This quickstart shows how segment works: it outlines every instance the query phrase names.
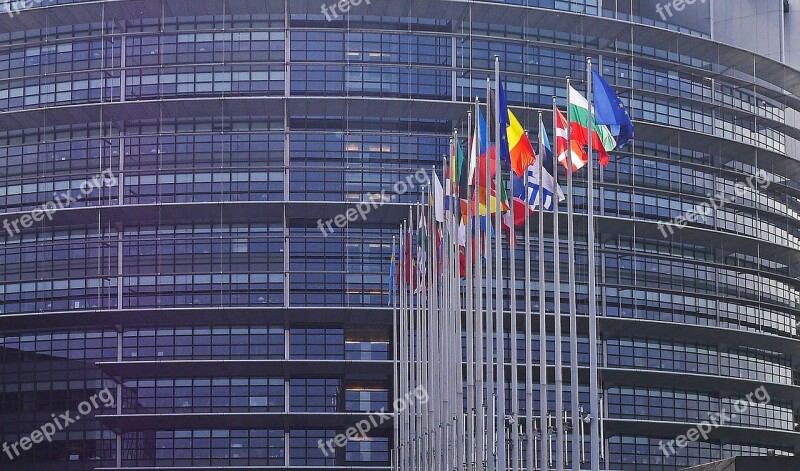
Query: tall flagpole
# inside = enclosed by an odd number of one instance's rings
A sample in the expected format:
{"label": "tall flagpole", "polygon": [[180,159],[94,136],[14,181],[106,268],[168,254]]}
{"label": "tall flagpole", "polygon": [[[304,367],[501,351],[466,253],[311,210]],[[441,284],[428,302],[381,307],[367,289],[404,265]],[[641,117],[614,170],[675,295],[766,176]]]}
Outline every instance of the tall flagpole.
{"label": "tall flagpole", "polygon": [[[399,313],[397,296],[394,295],[396,283],[392,275],[396,275],[397,271],[395,267],[396,243],[396,239],[394,235],[392,238],[392,250],[390,270],[389,285],[390,302],[392,309],[392,319],[393,327],[392,331],[393,335],[392,339],[393,345],[393,382],[395,390],[395,399],[399,381],[399,349],[400,347],[398,327],[399,326],[398,317]],[[396,415],[392,423],[393,431],[393,453],[391,462],[393,471],[399,471],[398,459],[399,455],[399,424]]]}
{"label": "tall flagpole", "polygon": [[[403,377],[404,373],[405,353],[405,340],[404,333],[405,329],[404,322],[404,311],[405,307],[404,294],[404,272],[403,267],[405,263],[404,225],[400,224],[399,246],[400,262],[397,269],[398,277],[398,286],[399,320],[398,324],[397,349],[398,354],[397,359],[399,366],[397,380],[394,385],[395,391],[393,396],[396,400],[401,397],[401,392],[405,390]],[[405,462],[404,427],[404,413],[395,409],[395,420],[399,425],[396,437],[396,441],[398,452],[398,458],[397,471],[405,469],[409,469]]]}
{"label": "tall flagpole", "polygon": [[[494,388],[494,381],[495,377],[494,370],[495,363],[494,332],[492,309],[492,293],[493,259],[491,255],[492,248],[491,225],[490,221],[491,215],[491,172],[490,163],[491,149],[490,140],[487,135],[487,152],[485,167],[485,175],[484,180],[486,205],[484,250],[486,254],[486,300],[485,304],[486,318],[486,383],[485,405],[487,421],[487,471],[495,471],[495,435],[496,431],[494,399],[495,395]],[[495,113],[491,109],[490,101],[491,91],[491,80],[487,77],[487,134],[491,128]],[[497,158],[497,149],[495,149],[495,161]],[[495,197],[495,205],[500,204]]]}
{"label": "tall flagpole", "polygon": [[[540,203],[538,214],[538,231],[539,295],[539,334],[540,380],[540,410],[539,425],[541,437],[540,451],[541,455],[541,470],[549,471],[550,465],[550,434],[548,416],[549,403],[548,392],[547,339],[546,306],[545,250],[544,233],[544,204],[543,199]],[[541,186],[543,170],[544,142],[544,128],[540,113],[540,157],[538,167],[539,171],[540,195],[542,191]],[[556,101],[554,96],[553,101],[553,131],[556,131]],[[554,198],[554,207],[559,204],[557,194]],[[558,188],[556,175],[554,175],[554,189]],[[554,158],[554,162],[558,160]]]}
{"label": "tall flagpole", "polygon": [[[439,367],[440,362],[435,360],[441,359],[444,341],[442,337],[443,331],[442,299],[440,290],[444,282],[439,278],[440,255],[439,238],[441,230],[435,212],[436,205],[435,198],[429,198],[428,203],[429,224],[428,241],[430,266],[428,278],[430,283],[427,291],[431,297],[430,307],[428,316],[429,328],[429,346],[427,350],[426,364],[429,372],[431,382],[436,391],[436,396],[443,399],[441,403],[434,402],[430,410],[432,439],[432,465],[439,466],[443,460],[444,450],[442,437],[443,433],[441,416],[446,400],[442,372]],[[434,196],[433,188],[430,194]]]}
{"label": "tall flagpole", "polygon": [[[478,225],[475,229],[477,242],[475,262],[475,347],[477,351],[476,365],[478,370],[475,379],[475,438],[480,441],[475,447],[477,454],[476,458],[478,471],[484,471],[488,465],[487,458],[488,440],[485,436],[489,433],[486,427],[486,397],[484,393],[485,385],[484,379],[486,372],[484,365],[484,333],[483,282],[483,252],[486,245],[482,239],[480,223],[480,204],[478,200],[478,182],[476,181],[472,188],[470,205],[475,204],[475,219],[473,223]],[[477,145],[478,159],[476,165],[475,177],[477,181],[481,169],[477,168],[480,164],[480,141]],[[480,125],[480,119],[476,117],[476,122]],[[476,99],[476,109],[479,106]]]}
{"label": "tall flagpole", "polygon": [[599,470],[600,447],[599,422],[600,418],[599,409],[598,358],[597,315],[596,270],[595,237],[594,204],[594,176],[592,152],[592,133],[594,118],[593,114],[592,79],[592,60],[587,58],[587,100],[589,104],[588,143],[588,153],[589,159],[587,180],[588,224],[588,246],[589,286],[588,290],[589,300],[589,328],[590,358],[590,405],[591,425],[590,429],[591,457],[591,470]]}
{"label": "tall flagpole", "polygon": [[502,176],[501,155],[501,132],[500,85],[499,56],[495,54],[495,128],[496,132],[495,139],[496,145],[495,164],[495,198],[497,205],[495,215],[495,280],[496,284],[495,307],[496,349],[497,377],[495,381],[496,397],[496,441],[497,467],[498,471],[505,471],[507,465],[506,454],[505,411],[505,379],[504,316],[503,263],[502,259],[501,200],[501,184]]}
{"label": "tall flagpole", "polygon": [[454,243],[453,262],[454,297],[456,304],[457,328],[456,326],[457,340],[454,347],[454,353],[459,366],[456,377],[456,385],[458,389],[457,400],[454,406],[454,412],[458,414],[459,446],[457,464],[458,471],[464,471],[467,464],[467,413],[464,409],[467,395],[465,366],[467,362],[466,353],[462,358],[462,328],[466,337],[465,343],[469,344],[469,336],[466,325],[467,320],[464,314],[466,307],[466,284],[462,292],[462,281],[460,259],[460,241],[461,211],[460,201],[461,195],[458,177],[460,173],[459,164],[464,162],[459,161],[459,153],[464,160],[462,148],[459,141],[457,145],[454,164],[451,173],[454,196],[451,201],[453,212],[452,218]]}
{"label": "tall flagpole", "polygon": [[[568,158],[568,191],[569,195],[568,208],[568,242],[569,278],[569,292],[570,374],[571,433],[571,453],[572,469],[576,471],[580,470],[580,453],[581,447],[578,424],[579,416],[579,397],[577,321],[575,259],[574,210],[575,201],[574,186],[574,171],[571,158]],[[567,135],[568,149],[570,149],[571,137],[571,114],[569,105],[567,111]],[[570,86],[570,78],[567,79],[568,91]]]}
{"label": "tall flagpole", "polygon": [[[418,210],[418,205],[413,207],[409,207],[409,213],[405,236],[408,244],[408,272],[406,276],[408,288],[408,307],[407,311],[408,319],[408,338],[409,344],[408,355],[408,372],[407,391],[413,390],[416,386],[417,371],[418,339],[416,335],[416,324],[418,316],[416,299],[414,295],[414,289],[418,281],[418,275],[414,262],[416,254],[413,249],[412,229],[415,220],[413,216],[414,209]],[[417,407],[411,402],[407,410],[408,436],[408,460],[412,470],[419,468],[418,459],[418,446]]]}
{"label": "tall flagpole", "polygon": [[[563,459],[564,455],[564,445],[563,441],[564,431],[562,416],[563,412],[563,383],[561,309],[560,265],[561,263],[560,244],[559,205],[558,198],[555,197],[553,214],[554,264],[554,325],[555,347],[555,382],[556,390],[554,418],[556,426],[555,457],[556,471],[564,471]],[[558,159],[553,158],[553,175],[555,184],[557,185]],[[556,138],[556,148],[558,147]]]}
{"label": "tall flagpole", "polygon": [[[422,291],[421,286],[423,282],[420,271],[421,270],[419,252],[419,244],[417,244],[417,262],[414,276],[416,281],[415,312],[414,327],[413,331],[415,351],[414,356],[414,382],[412,386],[415,388],[421,385],[421,368],[422,364],[421,360],[422,340],[421,332],[422,302]],[[415,465],[417,469],[422,470],[422,459],[423,455],[422,451],[424,443],[423,436],[425,432],[423,426],[421,410],[422,405],[416,405],[413,407],[414,413],[415,429],[415,433],[412,438],[416,442],[414,447],[415,455]],[[416,207],[417,215],[417,230],[419,230],[419,225],[422,218],[422,214],[419,202]],[[425,192],[423,188],[422,195],[423,200]]]}
{"label": "tall flagpole", "polygon": [[[478,471],[484,471],[488,465],[487,453],[488,449],[488,443],[486,422],[487,414],[485,404],[486,398],[485,389],[484,324],[484,309],[483,305],[484,293],[483,251],[485,250],[485,242],[481,241],[480,214],[478,197],[479,175],[481,170],[477,167],[476,180],[471,189],[469,206],[475,204],[475,214],[478,225],[475,229],[477,242],[476,253],[475,301],[474,308],[475,313],[476,377],[476,437],[479,441],[475,448],[477,452],[476,463]],[[479,104],[476,97],[476,132],[480,131]],[[476,167],[480,165],[479,159],[481,141],[476,143]]]}
{"label": "tall flagpole", "polygon": [[[475,376],[474,367],[476,343],[473,341],[474,333],[473,304],[473,270],[471,204],[471,182],[468,180],[466,198],[467,202],[466,208],[465,258],[466,267],[465,298],[466,341],[465,342],[467,358],[466,377],[467,388],[465,450],[465,457],[466,471],[476,471],[474,467],[474,450],[476,446],[475,434]],[[474,144],[473,143],[472,113],[471,109],[468,113],[468,140],[467,159],[471,159]],[[467,162],[466,178],[469,179],[471,160]],[[465,171],[463,164],[460,173]],[[460,206],[460,197],[458,202]]]}
{"label": "tall flagpole", "polygon": [[[524,285],[525,307],[525,334],[524,338],[525,346],[525,413],[526,451],[524,469],[533,469],[535,465],[535,439],[533,423],[533,353],[532,349],[533,341],[531,275],[530,221],[530,197],[528,193],[528,168],[525,169],[523,197],[525,202],[524,232],[525,236],[524,243],[525,276]],[[538,162],[540,166],[542,155],[540,142]]]}
{"label": "tall flagpole", "polygon": [[[437,270],[435,257],[436,251],[434,236],[436,220],[432,212],[431,197],[434,193],[434,188],[430,186],[427,205],[424,199],[422,203],[425,214],[424,241],[427,246],[425,252],[425,286],[423,290],[426,297],[426,311],[423,317],[423,325],[425,344],[423,351],[423,384],[434,397],[442,398],[438,382],[438,372],[432,368],[432,354],[438,346],[438,317],[434,313],[438,299],[437,286],[435,275]],[[437,415],[439,404],[430,401],[423,406],[426,411],[426,431],[427,439],[426,460],[430,470],[434,468],[439,452],[438,444]]]}
{"label": "tall flagpole", "polygon": [[450,196],[448,203],[449,213],[447,219],[450,229],[450,243],[448,247],[450,258],[450,291],[451,315],[454,322],[452,328],[453,334],[450,350],[453,361],[458,367],[454,369],[450,377],[452,384],[451,392],[455,398],[450,411],[455,429],[455,449],[454,466],[457,470],[462,471],[465,463],[465,415],[462,407],[465,401],[463,383],[463,364],[461,344],[462,316],[461,280],[459,258],[460,246],[458,232],[458,221],[459,207],[456,203],[460,202],[458,188],[456,184],[459,149],[458,130],[454,129],[454,145],[450,166]]}
{"label": "tall flagpole", "polygon": [[[511,223],[511,233],[508,244],[509,255],[510,287],[511,321],[510,325],[511,339],[510,345],[511,365],[511,411],[513,419],[509,429],[511,436],[511,464],[512,471],[520,471],[519,454],[520,445],[518,429],[519,419],[518,363],[517,346],[517,306],[516,283],[516,250],[515,217],[513,195],[512,190],[510,211]],[[509,180],[513,186],[514,170],[509,165]]]}

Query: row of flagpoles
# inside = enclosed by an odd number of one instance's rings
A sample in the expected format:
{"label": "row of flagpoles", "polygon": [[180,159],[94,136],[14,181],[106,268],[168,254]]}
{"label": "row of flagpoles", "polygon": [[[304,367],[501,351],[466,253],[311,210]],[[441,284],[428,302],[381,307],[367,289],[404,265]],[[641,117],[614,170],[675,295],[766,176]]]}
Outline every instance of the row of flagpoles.
{"label": "row of flagpoles", "polygon": [[[494,86],[487,78],[487,104],[477,102],[468,114],[467,153],[463,153],[458,131],[453,133],[450,155],[443,163],[444,184],[434,172],[431,186],[400,227],[397,244],[393,244],[390,295],[395,325],[395,399],[423,386],[431,399],[396,411],[394,426],[393,468],[398,471],[481,471],[530,470],[600,469],[603,437],[598,370],[597,304],[592,157],[596,150],[601,165],[608,164],[608,153],[633,139],[633,126],[621,101],[587,59],[587,98],[575,90],[567,78],[567,117],[562,114],[553,99],[553,127],[556,151],[554,157],[540,112],[536,153],[519,121],[508,108],[500,74],[499,58],[495,56]],[[579,403],[577,302],[573,175],[586,167],[588,231],[589,403]],[[561,251],[559,203],[566,201],[567,210],[569,382],[569,408],[564,405]],[[555,340],[554,411],[549,410],[550,377],[546,363],[548,330]],[[546,271],[545,212],[552,213],[553,273]],[[538,229],[538,292],[534,292],[531,238],[532,218]],[[519,250],[516,228],[522,226],[524,280],[516,280]],[[549,274],[554,286],[552,313],[547,311],[546,281]],[[533,347],[536,334],[539,339],[539,378],[535,381]],[[558,185],[558,164],[566,168],[567,194]],[[518,358],[517,339],[520,326],[524,332],[524,359]],[[524,322],[518,326],[518,294],[524,297]],[[524,397],[519,397],[519,372],[524,363]],[[539,409],[534,411],[534,382],[539,384]],[[506,353],[505,332],[510,332],[510,352]],[[505,380],[509,358],[510,381]],[[538,299],[538,314],[532,311]]]}

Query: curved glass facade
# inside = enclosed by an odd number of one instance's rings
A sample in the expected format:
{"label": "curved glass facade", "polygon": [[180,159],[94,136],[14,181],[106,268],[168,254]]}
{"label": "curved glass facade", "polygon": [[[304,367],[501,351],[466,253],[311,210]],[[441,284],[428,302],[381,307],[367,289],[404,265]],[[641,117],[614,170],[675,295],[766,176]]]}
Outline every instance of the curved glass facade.
{"label": "curved glass facade", "polygon": [[[565,106],[564,76],[584,77],[587,54],[621,95],[637,125],[637,142],[614,154],[610,166],[597,170],[601,358],[604,422],[603,469],[669,471],[731,455],[793,454],[799,452],[800,292],[800,71],[714,40],[710,16],[662,21],[646,1],[548,0],[477,2],[366,2],[331,20],[304,2],[197,2],[48,0],[0,4],[0,116],[0,415],[0,440],[10,444],[108,386],[116,403],[18,454],[1,454],[3,470],[243,467],[391,469],[392,426],[381,427],[327,456],[318,446],[394,398],[392,311],[387,307],[388,264],[399,222],[421,195],[415,187],[366,219],[324,235],[317,226],[358,203],[392,196],[393,186],[419,170],[441,165],[454,126],[466,136],[468,103],[484,94],[494,55],[500,56],[509,104],[530,127],[541,110],[549,117],[553,95]],[[771,403],[749,409],[707,441],[692,443],[669,458],[658,446],[762,386],[770,391]],[[588,273],[577,270],[580,380],[588,378]],[[716,194],[727,202],[681,230],[662,234],[661,224],[703,206]],[[584,176],[577,175],[576,200],[579,216],[588,209]],[[764,171],[769,187],[738,192],[738,186]],[[523,359],[526,347],[522,331],[506,335]],[[549,332],[547,362],[554,362],[555,340]],[[585,235],[575,254],[586,268]],[[538,364],[540,334],[529,347]],[[545,254],[548,273],[554,268],[552,248]],[[553,310],[552,284],[548,280],[547,310]],[[576,394],[588,398],[588,382]],[[568,293],[565,262],[562,293]]]}

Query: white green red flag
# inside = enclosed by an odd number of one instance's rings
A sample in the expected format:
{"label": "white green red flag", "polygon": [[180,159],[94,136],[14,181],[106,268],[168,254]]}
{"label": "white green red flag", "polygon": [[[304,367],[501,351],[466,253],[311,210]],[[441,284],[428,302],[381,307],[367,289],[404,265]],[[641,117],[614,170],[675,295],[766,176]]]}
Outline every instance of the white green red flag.
{"label": "white green red flag", "polygon": [[[587,99],[570,85],[569,87],[569,94],[571,130],[571,138],[585,146],[588,146],[589,110],[589,104]],[[597,124],[597,120],[593,116],[592,125],[592,144],[593,150],[598,152],[599,158],[599,163],[604,166],[607,166],[609,162],[609,153],[617,148],[617,142],[608,126]]]}

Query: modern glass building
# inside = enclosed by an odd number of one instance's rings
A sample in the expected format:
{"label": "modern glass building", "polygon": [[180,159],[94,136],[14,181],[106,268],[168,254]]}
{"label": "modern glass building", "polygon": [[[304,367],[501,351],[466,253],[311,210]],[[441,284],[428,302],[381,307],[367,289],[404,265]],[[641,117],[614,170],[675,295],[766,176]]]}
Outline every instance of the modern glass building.
{"label": "modern glass building", "polygon": [[[637,125],[636,144],[616,153],[610,166],[598,171],[600,319],[604,470],[670,471],[732,455],[793,454],[800,451],[800,199],[800,4],[778,0],[718,0],[657,3],[653,0],[343,1],[326,7],[302,0],[17,0],[0,4],[0,82],[0,344],[0,440],[21,448],[0,454],[2,470],[173,469],[391,469],[392,427],[388,423],[327,456],[317,446],[388,403],[393,396],[392,310],[387,307],[388,264],[394,235],[420,188],[393,199],[367,217],[324,235],[317,226],[359,203],[386,197],[396,182],[441,162],[454,126],[466,133],[468,102],[483,98],[494,55],[500,56],[510,104],[522,121],[534,129],[538,110],[549,116],[553,94],[565,103],[564,76],[585,77],[585,57],[592,57],[626,102]],[[772,401],[750,409],[667,459],[658,446],[764,385]],[[116,398],[114,407],[97,407],[47,441],[23,447],[21,439],[66,410],[76,414],[81,403],[107,386]],[[588,397],[587,276],[578,270],[578,296],[581,397]],[[696,209],[715,194],[726,201],[666,237],[659,224]],[[766,171],[768,187],[736,192],[735,184]],[[506,351],[526,351],[523,336],[509,332]],[[586,192],[578,181],[578,213],[586,210]],[[544,336],[554,355],[553,331]],[[585,244],[576,255],[586,263]]]}

